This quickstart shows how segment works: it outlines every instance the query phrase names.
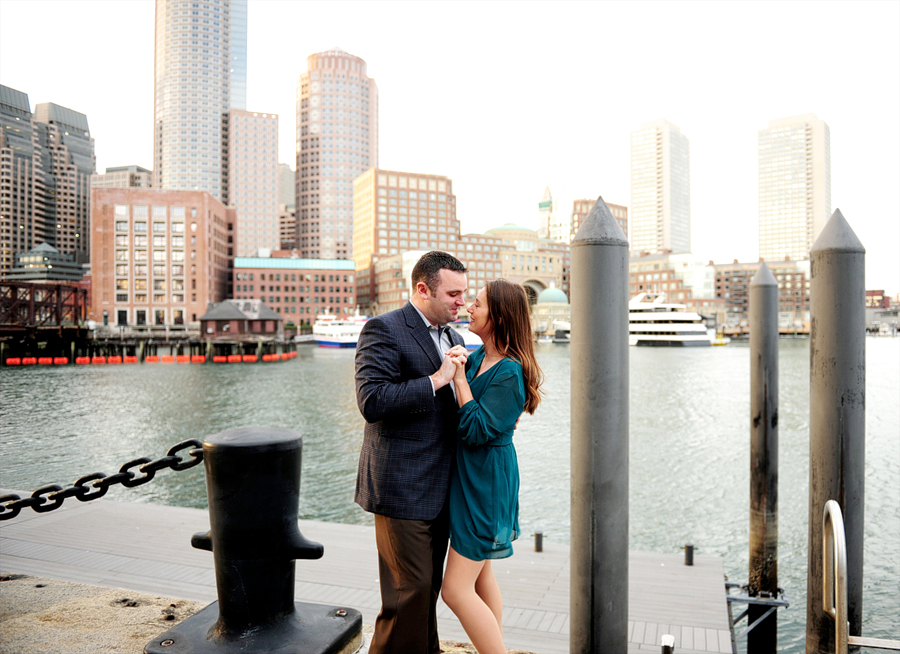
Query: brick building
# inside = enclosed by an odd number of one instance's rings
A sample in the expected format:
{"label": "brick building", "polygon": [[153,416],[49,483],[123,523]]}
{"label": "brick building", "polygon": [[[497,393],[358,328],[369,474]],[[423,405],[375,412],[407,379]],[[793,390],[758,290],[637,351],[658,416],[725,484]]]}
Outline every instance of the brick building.
{"label": "brick building", "polygon": [[[809,326],[810,318],[810,260],[796,261],[766,262],[767,266],[777,281],[779,290],[779,327]],[[761,265],[760,262],[740,263],[736,260],[729,264],[715,264],[715,297],[724,301],[725,323],[729,325],[736,325],[744,323],[749,319],[749,285]]]}
{"label": "brick building", "polygon": [[198,322],[210,303],[220,302],[229,296],[229,277],[236,237],[236,213],[205,192],[131,188],[94,188],[92,195],[91,257],[92,267],[92,319],[99,321],[106,315],[110,323],[121,325],[179,325]]}
{"label": "brick building", "polygon": [[269,258],[251,257],[235,258],[233,274],[233,299],[259,299],[287,321],[297,324],[313,324],[318,315],[329,313],[344,316],[353,314],[356,308],[355,275],[353,262],[348,260],[305,259],[296,257],[297,252],[277,251]]}

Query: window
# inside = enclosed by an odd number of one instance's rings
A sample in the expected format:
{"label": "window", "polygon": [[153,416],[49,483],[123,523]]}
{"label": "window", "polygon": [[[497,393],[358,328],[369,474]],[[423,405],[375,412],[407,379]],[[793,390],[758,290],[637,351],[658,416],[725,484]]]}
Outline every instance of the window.
{"label": "window", "polygon": [[135,222],[134,225],[134,231],[137,232],[147,232],[147,222],[145,221],[141,221],[139,222]]}
{"label": "window", "polygon": [[[128,221],[115,221],[115,230],[118,232],[128,232]],[[116,208],[118,209],[118,205]]]}
{"label": "window", "polygon": [[163,222],[153,222],[153,233],[164,233],[166,230],[166,224]]}

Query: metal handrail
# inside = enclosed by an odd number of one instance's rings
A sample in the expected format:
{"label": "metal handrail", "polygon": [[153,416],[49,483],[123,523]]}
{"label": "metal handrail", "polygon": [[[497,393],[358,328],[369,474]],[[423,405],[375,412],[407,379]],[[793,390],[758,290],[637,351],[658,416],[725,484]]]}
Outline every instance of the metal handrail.
{"label": "metal handrail", "polygon": [[823,609],[835,622],[835,654],[847,654],[850,645],[900,651],[900,641],[852,636],[849,635],[847,584],[847,563],[846,540],[842,512],[839,504],[834,500],[830,500],[825,503],[823,518]]}

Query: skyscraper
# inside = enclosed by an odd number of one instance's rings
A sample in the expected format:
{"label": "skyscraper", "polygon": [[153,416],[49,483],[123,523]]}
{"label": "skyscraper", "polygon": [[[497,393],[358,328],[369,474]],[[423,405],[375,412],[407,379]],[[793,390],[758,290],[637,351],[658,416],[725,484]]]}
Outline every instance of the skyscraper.
{"label": "skyscraper", "polygon": [[678,127],[664,120],[641,123],[641,129],[631,133],[631,248],[633,252],[657,253],[667,251],[674,253],[690,252],[691,246],[690,223],[690,186],[689,141],[680,131]]}
{"label": "skyscraper", "polygon": [[311,55],[307,59],[308,70],[301,75],[297,86],[296,119],[297,140],[296,155],[296,207],[298,227],[297,246],[303,258],[347,259],[352,258],[353,220],[353,180],[367,170],[378,166],[378,93],[375,81],[367,76],[366,61],[337,48]]}
{"label": "skyscraper", "polygon": [[87,263],[90,253],[90,179],[95,170],[94,146],[85,114],[51,103],[38,104],[32,115],[27,94],[0,85],[0,275],[4,275],[14,264],[16,253],[26,252],[42,242],[46,242],[65,255],[73,255],[76,263]]}
{"label": "skyscraper", "polygon": [[226,181],[224,167],[226,139],[223,133],[223,123],[230,108],[244,108],[246,101],[246,58],[247,0],[196,0],[190,3],[177,0],[156,0],[154,79],[154,184],[157,188],[179,190],[205,190],[224,202]]}
{"label": "skyscraper", "polygon": [[227,136],[228,140],[228,205],[237,209],[237,231],[239,235],[236,257],[255,257],[261,249],[268,250],[279,249],[281,241],[279,229],[278,199],[279,195],[278,138],[278,115],[233,109],[228,114]]}
{"label": "skyscraper", "polygon": [[810,248],[831,215],[830,132],[828,125],[812,113],[788,118],[770,120],[768,129],[758,131],[758,158],[759,256],[767,261],[800,260],[808,258]]}

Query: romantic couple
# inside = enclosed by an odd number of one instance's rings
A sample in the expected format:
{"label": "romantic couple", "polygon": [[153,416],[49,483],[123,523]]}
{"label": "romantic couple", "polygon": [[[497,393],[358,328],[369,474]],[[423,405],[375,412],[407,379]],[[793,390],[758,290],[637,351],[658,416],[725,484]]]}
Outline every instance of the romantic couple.
{"label": "romantic couple", "polygon": [[356,486],[356,503],[374,515],[382,602],[369,652],[373,654],[440,654],[436,615],[438,593],[457,616],[479,654],[505,654],[502,632],[502,598],[489,560],[511,556],[518,533],[518,467],[512,436],[522,411],[533,413],[539,403],[542,374],[534,355],[528,303],[523,286],[501,279],[486,283],[468,309],[471,329],[485,344],[468,357],[460,336],[446,325],[455,321],[468,287],[465,266],[450,254],[434,250],[424,255],[412,269],[411,301],[402,308],[369,320],[360,334],[356,354],[356,386],[358,406],[366,422]]}

